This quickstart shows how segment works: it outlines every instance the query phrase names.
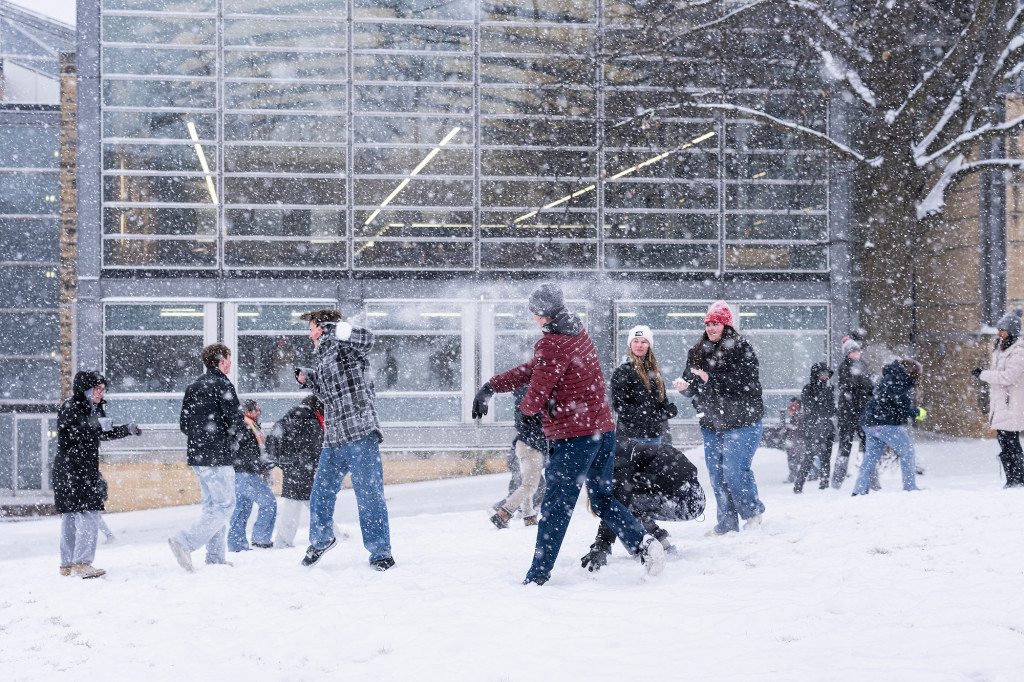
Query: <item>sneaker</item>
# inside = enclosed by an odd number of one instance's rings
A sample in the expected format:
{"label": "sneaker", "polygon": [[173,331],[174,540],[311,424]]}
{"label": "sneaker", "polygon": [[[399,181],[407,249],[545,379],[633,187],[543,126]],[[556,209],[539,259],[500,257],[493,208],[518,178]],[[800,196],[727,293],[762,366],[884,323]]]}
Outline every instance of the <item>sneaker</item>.
{"label": "sneaker", "polygon": [[382,572],[387,570],[395,565],[395,561],[391,556],[378,559],[370,562],[371,567],[378,571]]}
{"label": "sneaker", "polygon": [[61,566],[60,569],[60,575],[66,577],[70,576],[71,574],[71,566]]}
{"label": "sneaker", "polygon": [[762,522],[762,514],[758,514],[745,520],[743,527],[744,530],[750,530],[758,528]]}
{"label": "sneaker", "polygon": [[225,560],[215,560],[208,556],[207,556],[204,562],[208,565],[217,565],[234,566],[233,562]]}
{"label": "sneaker", "polygon": [[105,575],[105,570],[93,567],[91,564],[85,563],[75,564],[71,566],[71,575],[85,579],[97,578],[101,576]]}
{"label": "sneaker", "polygon": [[656,576],[660,574],[663,570],[665,565],[665,551],[661,543],[651,535],[645,535],[641,541],[637,552],[643,565],[649,575]]}
{"label": "sneaker", "polygon": [[538,519],[536,515],[528,516],[523,518],[524,526],[538,526]]}
{"label": "sneaker", "polygon": [[176,538],[173,537],[168,539],[168,543],[172,552],[180,566],[186,571],[190,572],[194,571],[190,555]]}
{"label": "sneaker", "polygon": [[251,547],[262,549],[266,549],[273,548],[274,546],[273,542],[267,543],[259,543],[255,542],[251,542]]}
{"label": "sneaker", "polygon": [[325,553],[336,546],[337,542],[337,538],[333,538],[326,547],[319,549],[312,545],[307,548],[306,553],[301,562],[301,566],[311,567],[317,564]]}

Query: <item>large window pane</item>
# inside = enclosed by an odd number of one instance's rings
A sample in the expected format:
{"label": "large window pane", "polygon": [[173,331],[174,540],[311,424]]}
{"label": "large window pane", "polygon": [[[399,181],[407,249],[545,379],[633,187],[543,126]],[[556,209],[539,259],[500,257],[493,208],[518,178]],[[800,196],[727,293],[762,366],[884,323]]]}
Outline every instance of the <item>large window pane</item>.
{"label": "large window pane", "polygon": [[227,239],[225,243],[225,265],[230,267],[249,268],[265,268],[284,267],[306,269],[312,268],[327,269],[342,269],[347,267],[346,244],[342,241],[313,240],[307,241],[285,241],[245,240]]}
{"label": "large window pane", "polygon": [[5,299],[2,307],[13,308],[50,308],[56,306],[58,299],[58,280],[56,267],[31,265],[13,265],[0,268],[0,291],[4,292]]}
{"label": "large window pane", "polygon": [[272,46],[292,48],[325,48],[340,49],[346,47],[346,30],[344,22],[266,19],[224,19],[224,42],[226,46],[240,46],[244,47],[263,46]]}
{"label": "large window pane", "polygon": [[5,373],[4,385],[0,390],[0,399],[9,400],[20,400],[36,402],[47,401],[58,401],[60,392],[59,385],[59,363],[56,358],[46,359],[27,359],[5,358],[3,362]]}
{"label": "large window pane", "polygon": [[299,393],[300,388],[295,379],[294,368],[298,366],[309,367],[313,364],[314,345],[308,338],[309,328],[307,322],[301,320],[300,315],[309,309],[310,305],[267,305],[239,304],[237,311],[238,339],[238,390],[243,393],[257,393],[283,391]]}
{"label": "large window pane", "polygon": [[148,335],[144,336],[114,336],[106,335],[105,340],[104,370],[111,393],[166,392],[183,392],[187,386],[203,369],[198,355],[204,343],[201,335],[179,336]]}
{"label": "large window pane", "polygon": [[0,217],[0,253],[7,254],[1,259],[8,259],[18,262],[45,262],[56,263],[59,258],[59,235],[56,217],[34,218],[22,218]]}
{"label": "large window pane", "polygon": [[162,75],[211,77],[216,75],[216,53],[211,50],[177,49],[162,49],[131,47],[106,47],[102,50],[103,62],[103,72],[107,74]]}
{"label": "large window pane", "polygon": [[358,49],[390,50],[395,49],[429,51],[471,51],[473,46],[471,25],[448,24],[444,25],[422,25],[407,23],[370,23],[358,22],[353,25],[353,48]]}
{"label": "large window pane", "polygon": [[718,244],[692,244],[646,243],[630,242],[632,243],[605,243],[605,267],[611,270],[662,270],[713,271],[718,269]]}
{"label": "large window pane", "polygon": [[233,236],[309,237],[315,240],[319,238],[339,238],[345,236],[345,212],[340,209],[282,209],[261,208],[257,209],[225,209],[226,232]]}
{"label": "large window pane", "polygon": [[48,355],[56,350],[59,337],[58,312],[0,312],[0,355],[14,355],[25,356]]}
{"label": "large window pane", "polygon": [[[217,128],[216,116],[212,114],[168,112],[107,112],[103,114],[104,138],[169,139],[193,142],[188,123],[192,123],[200,140],[215,140]],[[208,163],[215,160],[208,157]]]}
{"label": "large window pane", "polygon": [[165,18],[149,16],[104,16],[102,20],[102,40],[108,43],[138,43],[190,45],[208,45],[212,46],[216,44],[216,23],[214,19],[184,18]]}
{"label": "large window pane", "polygon": [[158,202],[163,203],[214,204],[214,194],[211,194],[205,176],[123,176],[104,176],[103,181],[103,199],[110,202],[145,203]]}
{"label": "large window pane", "polygon": [[58,148],[58,131],[57,127],[8,125],[0,125],[0,167],[9,168],[57,168],[59,159]]}
{"label": "large window pane", "polygon": [[[104,144],[104,168],[110,170],[173,171],[201,171],[202,167],[198,153],[194,144]],[[209,169],[215,171],[217,167],[217,153],[215,144],[203,143],[203,153]]]}
{"label": "large window pane", "polygon": [[130,266],[143,267],[215,267],[217,263],[217,246],[215,240],[172,240],[150,239],[129,239],[113,237],[106,237],[103,243],[103,262],[105,267],[126,267]]}
{"label": "large window pane", "polygon": [[426,54],[384,54],[371,53],[353,55],[353,78],[358,81],[453,82],[471,83],[473,79],[473,66],[471,57],[437,56]]}
{"label": "large window pane", "polygon": [[473,245],[472,241],[460,242],[430,242],[386,241],[376,240],[370,241],[356,242],[354,250],[354,263],[355,268],[405,270],[422,268],[435,269],[441,268],[460,269],[471,269],[473,265]]}
{"label": "large window pane", "polygon": [[217,101],[217,84],[213,81],[190,80],[186,81],[170,80],[104,80],[103,85],[103,104],[107,106],[133,107],[215,108]]}
{"label": "large window pane", "polygon": [[486,241],[481,244],[481,268],[488,269],[562,270],[566,268],[579,269],[597,269],[597,243],[536,242],[530,243],[495,241]]}
{"label": "large window pane", "polygon": [[396,0],[386,3],[382,3],[377,0],[353,0],[354,16],[358,19],[375,18],[432,20],[472,20],[474,3],[470,0]]}
{"label": "large window pane", "polygon": [[345,172],[347,150],[343,147],[310,146],[306,147],[276,145],[272,146],[225,146],[224,169],[229,172],[257,172],[339,174]]}
{"label": "large window pane", "polygon": [[56,171],[31,172],[25,171],[12,172],[0,172],[0,214],[56,214],[58,210],[59,179]]}
{"label": "large window pane", "polygon": [[229,204],[257,203],[262,204],[345,204],[345,179],[255,177],[229,177],[224,179],[224,203]]}
{"label": "large window pane", "polygon": [[226,82],[224,86],[225,92],[225,105],[232,109],[243,109],[316,110],[345,111],[347,106],[347,91],[345,85],[329,83],[286,82]]}
{"label": "large window pane", "polygon": [[225,114],[224,140],[251,141],[283,141],[344,143],[347,139],[347,125],[345,117],[318,113],[314,115],[286,114]]}
{"label": "large window pane", "polygon": [[214,237],[217,232],[217,217],[215,209],[192,208],[150,207],[130,208],[104,208],[104,233],[110,235],[203,235]]}

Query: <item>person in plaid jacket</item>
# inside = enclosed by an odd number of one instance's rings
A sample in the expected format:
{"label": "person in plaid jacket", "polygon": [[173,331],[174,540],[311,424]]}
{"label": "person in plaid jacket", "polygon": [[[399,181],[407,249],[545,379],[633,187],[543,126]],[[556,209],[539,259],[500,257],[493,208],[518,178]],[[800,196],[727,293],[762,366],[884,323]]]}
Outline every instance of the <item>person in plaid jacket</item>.
{"label": "person in plaid jacket", "polygon": [[302,315],[302,319],[309,322],[310,336],[316,348],[314,369],[297,369],[297,380],[312,390],[324,405],[324,441],[310,499],[310,545],[301,563],[305,566],[314,566],[325,553],[337,544],[333,521],[336,498],[346,474],[351,473],[364,546],[370,553],[370,565],[381,572],[395,565],[391,550],[388,512],[383,489],[383,475],[379,444],[383,438],[377,413],[373,384],[370,375],[368,356],[375,340],[371,331],[346,323],[337,310],[317,310]]}

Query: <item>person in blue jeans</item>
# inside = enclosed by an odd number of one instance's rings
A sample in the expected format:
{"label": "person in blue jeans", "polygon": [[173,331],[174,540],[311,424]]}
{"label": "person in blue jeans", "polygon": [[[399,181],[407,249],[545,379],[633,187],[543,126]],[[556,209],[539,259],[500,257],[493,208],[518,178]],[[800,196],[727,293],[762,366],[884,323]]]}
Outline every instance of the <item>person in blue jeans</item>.
{"label": "person in blue jeans", "polygon": [[726,301],[718,301],[711,305],[705,317],[705,331],[698,343],[689,351],[684,375],[673,382],[674,387],[693,400],[693,405],[698,414],[709,475],[717,506],[717,525],[708,535],[720,535],[739,530],[739,518],[745,519],[744,529],[751,529],[760,525],[765,506],[759,498],[757,485],[751,466],[754,455],[761,438],[764,409],[758,359],[752,347],[735,329],[733,314]]}
{"label": "person in blue jeans", "polygon": [[315,347],[315,368],[296,368],[296,379],[309,388],[324,403],[324,440],[310,498],[310,544],[301,564],[308,567],[314,565],[338,542],[334,530],[334,514],[336,498],[346,474],[350,474],[355,495],[364,547],[370,552],[370,566],[379,571],[386,571],[395,565],[391,549],[388,511],[384,494],[382,464],[379,449],[383,437],[379,422],[368,357],[375,339],[371,331],[346,323],[338,311],[326,309],[305,313],[301,318],[309,322],[310,335]]}
{"label": "person in blue jeans", "polygon": [[912,417],[923,419],[924,411],[914,407],[912,393],[920,378],[922,369],[920,363],[910,358],[900,358],[889,363],[883,368],[882,376],[864,410],[860,422],[866,437],[865,453],[852,494],[856,496],[869,494],[873,474],[887,446],[892,448],[898,455],[901,468],[903,490],[908,491],[917,490],[916,475],[915,449],[907,431],[907,422]]}
{"label": "person in blue jeans", "polygon": [[262,458],[260,448],[266,441],[259,422],[261,408],[257,400],[247,399],[242,406],[247,430],[242,437],[236,459],[234,460],[236,505],[230,521],[227,542],[228,550],[234,553],[251,549],[246,536],[248,521],[254,504],[259,507],[252,535],[252,547],[269,548],[273,546],[272,535],[276,520],[277,506],[276,499],[266,477],[275,466]]}

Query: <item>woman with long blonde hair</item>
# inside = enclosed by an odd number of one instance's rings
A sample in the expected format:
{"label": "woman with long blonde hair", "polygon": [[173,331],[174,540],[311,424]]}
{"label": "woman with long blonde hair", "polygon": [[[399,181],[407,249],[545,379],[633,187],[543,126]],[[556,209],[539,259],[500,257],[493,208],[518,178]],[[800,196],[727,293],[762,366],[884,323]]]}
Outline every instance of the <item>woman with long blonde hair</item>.
{"label": "woman with long blonde hair", "polygon": [[628,332],[628,352],[624,363],[615,370],[611,382],[612,405],[617,414],[616,436],[620,439],[625,438],[644,443],[660,443],[667,421],[676,415],[677,407],[667,399],[665,383],[660,373],[657,360],[653,349],[654,341],[650,328],[644,325],[637,325]]}

